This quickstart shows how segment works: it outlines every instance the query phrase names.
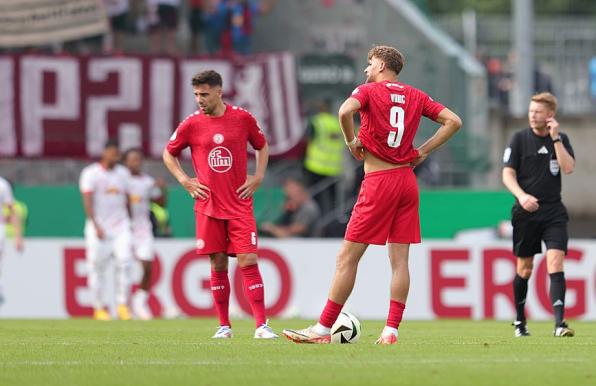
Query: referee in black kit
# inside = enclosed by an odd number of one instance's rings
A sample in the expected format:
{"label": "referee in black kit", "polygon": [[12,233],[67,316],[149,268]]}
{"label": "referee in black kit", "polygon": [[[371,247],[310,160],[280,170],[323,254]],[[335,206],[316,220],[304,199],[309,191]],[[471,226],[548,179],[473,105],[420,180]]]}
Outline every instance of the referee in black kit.
{"label": "referee in black kit", "polygon": [[561,173],[569,174],[573,172],[575,163],[573,150],[567,136],[559,131],[559,124],[554,118],[558,102],[554,95],[545,92],[532,96],[528,114],[530,127],[516,132],[504,153],[503,183],[516,198],[516,202],[512,209],[513,241],[513,250],[517,260],[516,275],[513,282],[513,289],[517,315],[514,325],[516,337],[529,336],[525,315],[525,306],[529,279],[532,272],[534,255],[542,252],[541,242],[544,241],[546,248],[547,269],[550,277],[550,296],[555,317],[554,337],[572,337],[575,331],[569,328],[564,319],[564,309],[566,285],[563,264],[567,249],[568,238],[567,227],[568,218],[566,209],[561,200]]}

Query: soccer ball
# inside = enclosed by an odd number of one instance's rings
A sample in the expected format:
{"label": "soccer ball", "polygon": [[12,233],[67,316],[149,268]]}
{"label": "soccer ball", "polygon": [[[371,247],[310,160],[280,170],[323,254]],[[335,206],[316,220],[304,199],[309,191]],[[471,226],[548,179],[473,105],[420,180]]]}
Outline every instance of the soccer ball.
{"label": "soccer ball", "polygon": [[359,340],[361,333],[361,325],[359,320],[352,314],[343,310],[333,325],[330,332],[331,336],[331,343],[355,343]]}

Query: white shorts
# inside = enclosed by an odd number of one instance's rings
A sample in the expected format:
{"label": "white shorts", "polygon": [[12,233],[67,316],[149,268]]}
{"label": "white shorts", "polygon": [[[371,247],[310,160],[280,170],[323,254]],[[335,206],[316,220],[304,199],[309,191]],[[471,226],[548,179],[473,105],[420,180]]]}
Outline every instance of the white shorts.
{"label": "white shorts", "polygon": [[152,234],[140,236],[136,234],[133,237],[133,246],[134,256],[138,259],[144,261],[152,261],[154,257],[154,238]]}
{"label": "white shorts", "polygon": [[2,259],[3,251],[5,240],[5,224],[0,222],[0,276],[2,272]]}
{"label": "white shorts", "polygon": [[85,234],[86,256],[88,262],[93,263],[100,263],[106,260],[112,255],[119,261],[124,262],[132,259],[132,239],[130,231],[125,228],[125,229],[112,233],[106,232],[106,236],[100,240],[97,236],[96,230],[92,223],[87,222],[85,226]]}
{"label": "white shorts", "polygon": [[6,232],[5,227],[6,227],[5,223],[4,223],[0,221],[0,260],[1,258],[3,253],[5,242],[6,236]]}

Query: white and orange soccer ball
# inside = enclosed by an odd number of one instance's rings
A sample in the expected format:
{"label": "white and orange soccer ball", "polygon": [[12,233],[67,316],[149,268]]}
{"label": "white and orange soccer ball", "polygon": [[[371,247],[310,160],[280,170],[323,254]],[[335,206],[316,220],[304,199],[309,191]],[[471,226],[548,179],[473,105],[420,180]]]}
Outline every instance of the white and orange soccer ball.
{"label": "white and orange soccer ball", "polygon": [[361,323],[354,315],[346,311],[342,311],[336,321],[331,328],[330,332],[331,336],[331,343],[350,344],[355,343],[359,340],[361,333]]}

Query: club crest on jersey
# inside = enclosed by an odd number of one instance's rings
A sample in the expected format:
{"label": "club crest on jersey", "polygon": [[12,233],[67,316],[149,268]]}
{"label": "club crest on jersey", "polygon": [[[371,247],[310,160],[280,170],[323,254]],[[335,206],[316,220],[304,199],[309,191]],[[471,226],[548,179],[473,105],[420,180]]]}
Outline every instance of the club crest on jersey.
{"label": "club crest on jersey", "polygon": [[204,248],[205,246],[205,241],[202,239],[197,239],[196,242],[196,248],[199,249],[199,250]]}
{"label": "club crest on jersey", "polygon": [[549,164],[549,168],[551,173],[553,176],[557,176],[558,175],[560,171],[560,167],[558,162],[557,159],[551,159]]}
{"label": "club crest on jersey", "polygon": [[213,136],[213,142],[217,144],[219,144],[223,143],[224,139],[224,136],[222,134],[218,133]]}
{"label": "club crest on jersey", "polygon": [[226,148],[222,146],[219,146],[211,150],[208,157],[208,162],[211,169],[216,172],[221,173],[226,172],[231,169],[232,165],[232,155],[230,151]]}

